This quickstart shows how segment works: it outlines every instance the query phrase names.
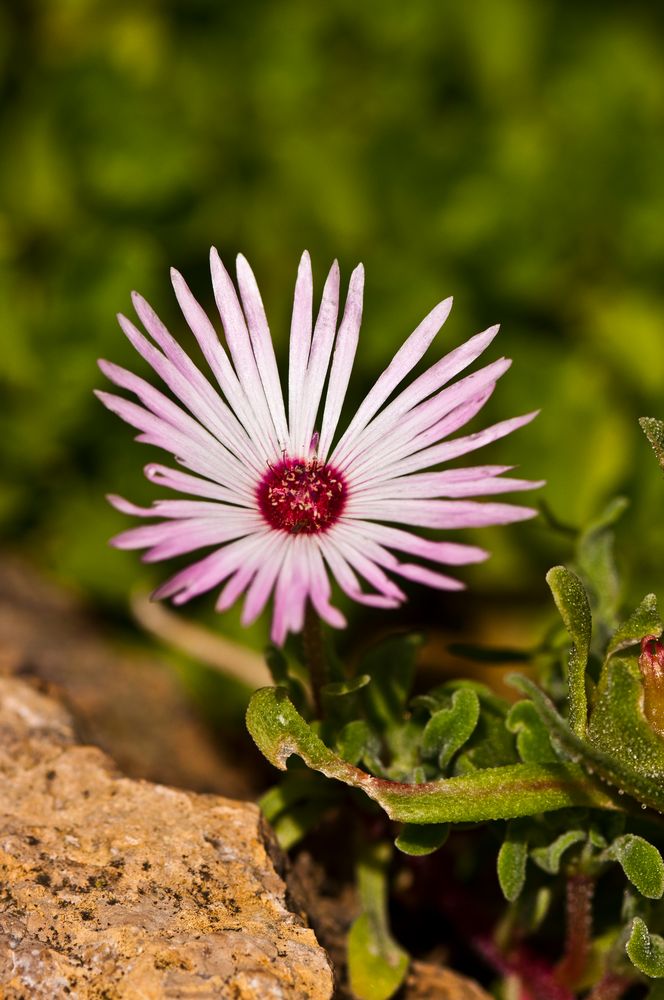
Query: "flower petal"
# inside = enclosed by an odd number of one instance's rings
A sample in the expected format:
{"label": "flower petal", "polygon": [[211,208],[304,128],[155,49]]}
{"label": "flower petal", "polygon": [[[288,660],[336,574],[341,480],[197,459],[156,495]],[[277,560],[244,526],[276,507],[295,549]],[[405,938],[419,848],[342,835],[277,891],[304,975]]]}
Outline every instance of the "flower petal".
{"label": "flower petal", "polygon": [[[445,321],[453,304],[451,297],[439,304],[425,319],[406,342],[364,400],[339,443],[332,457],[333,462],[343,461],[354,447],[357,437],[366,427],[393,390],[420,359],[433,338]],[[407,412],[470,364],[483,352],[497,333],[498,327],[493,327],[460,346],[431,367],[400,394],[383,411],[386,419],[397,420],[400,415]]]}
{"label": "flower petal", "polygon": [[339,304],[339,294],[340,276],[338,263],[334,261],[325,284],[318,316],[315,324],[308,363],[304,378],[301,407],[295,416],[296,422],[291,428],[291,448],[294,456],[307,455],[314,430],[316,418],[330,361],[335,335]]}
{"label": "flower petal", "polygon": [[297,423],[297,417],[303,406],[303,390],[305,374],[308,363],[312,337],[313,280],[310,256],[305,250],[300,261],[295,289],[291,324],[288,379],[289,426],[292,444],[294,429]]}
{"label": "flower petal", "polygon": [[268,406],[281,448],[287,447],[289,436],[281,385],[273,346],[261,296],[252,270],[243,255],[239,254],[237,258],[237,275],[239,288],[253,350]]}
{"label": "flower petal", "polygon": [[349,381],[358,342],[362,315],[364,280],[364,270],[360,265],[352,274],[342,322],[337,336],[323,414],[318,451],[321,461],[325,461],[335,433]]}
{"label": "flower petal", "polygon": [[219,441],[238,454],[248,454],[258,461],[264,460],[267,454],[261,443],[252,438],[217,392],[183,351],[171,351],[172,357],[167,357],[145,338],[127,318],[118,313],[118,321],[124,333],[137,351],[151,366],[170,389],[182,402],[199,422],[216,436]]}
{"label": "flower petal", "polygon": [[[534,411],[522,416],[503,421],[481,431],[459,438],[443,442],[428,448],[419,448],[420,442],[416,440],[403,448],[408,450],[405,456],[395,454],[393,462],[380,467],[376,475],[383,479],[396,477],[431,467],[478,449],[509,434],[532,421],[539,411]],[[357,485],[360,481],[358,476]]]}
{"label": "flower petal", "polygon": [[288,541],[286,534],[276,539],[273,538],[267,556],[263,552],[263,557],[247,593],[242,613],[242,624],[246,626],[252,623],[263,610],[274,588],[276,580],[281,570],[283,563],[289,552]]}
{"label": "flower petal", "polygon": [[[346,467],[358,470],[369,464],[373,469],[392,461],[396,453],[407,452],[410,444],[417,436],[432,427],[441,425],[441,421],[467,402],[495,386],[496,382],[507,370],[512,363],[507,359],[500,359],[443,390],[402,416],[397,423],[386,423],[381,413],[359,437]],[[439,432],[435,440],[439,441],[441,437]]]}
{"label": "flower petal", "polygon": [[188,494],[235,504],[256,510],[255,491],[240,491],[224,487],[201,477],[195,476],[155,463],[150,463],[144,467],[144,473],[147,479],[161,486]]}
{"label": "flower petal", "polygon": [[197,433],[193,436],[179,429],[139,406],[113,394],[95,390],[95,394],[106,407],[143,433],[136,439],[161,448],[175,455],[178,460],[193,471],[212,479],[229,488],[243,484],[246,489],[251,489],[251,480],[238,461],[211,436]]}
{"label": "flower petal", "polygon": [[478,547],[460,543],[445,541],[433,541],[388,525],[361,520],[361,532],[384,547],[392,548],[436,562],[451,565],[461,565],[481,562],[489,558],[489,552]]}
{"label": "flower petal", "polygon": [[321,553],[342,590],[353,600],[366,605],[385,609],[398,607],[401,602],[395,598],[384,596],[383,594],[367,593],[363,592],[357,577],[334,544],[330,544],[323,534],[316,537]]}
{"label": "flower petal", "polygon": [[355,495],[361,501],[404,498],[411,499],[423,499],[475,497],[539,488],[544,485],[544,481],[530,481],[512,478],[489,476],[476,479],[460,479],[449,475],[446,471],[437,473],[417,474],[382,481],[369,488],[359,488]]}
{"label": "flower petal", "polygon": [[400,564],[395,571],[400,575],[408,579],[421,584],[438,589],[456,591],[465,589],[465,584],[457,579],[438,573],[425,567],[412,564]]}
{"label": "flower petal", "polygon": [[153,599],[171,597],[174,603],[179,605],[215,587],[229,576],[244,563],[260,547],[265,545],[267,531],[260,531],[228,544],[178,573],[154,592]]}
{"label": "flower petal", "polygon": [[356,518],[369,518],[439,529],[474,528],[500,524],[508,524],[537,516],[538,510],[509,504],[446,500],[374,500],[365,502],[359,501],[347,510]]}

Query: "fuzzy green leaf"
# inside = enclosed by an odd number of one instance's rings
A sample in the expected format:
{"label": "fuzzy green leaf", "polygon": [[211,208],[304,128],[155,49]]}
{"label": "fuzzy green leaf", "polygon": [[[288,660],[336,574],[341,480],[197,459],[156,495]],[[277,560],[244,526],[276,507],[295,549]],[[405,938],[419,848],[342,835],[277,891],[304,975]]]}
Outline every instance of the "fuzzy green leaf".
{"label": "fuzzy green leaf", "polygon": [[508,819],[571,806],[594,806],[600,808],[614,808],[612,800],[600,786],[585,775],[582,768],[568,764],[519,764],[481,769],[465,775],[421,784],[411,784],[375,778],[344,760],[328,748],[296,710],[282,689],[263,688],[253,694],[247,712],[247,726],[258,747],[272,764],[284,770],[289,757],[296,752],[308,766],[328,776],[360,789],[381,805],[390,818],[402,822],[422,824],[453,822],[474,822],[495,819]]}
{"label": "fuzzy green leaf", "polygon": [[362,674],[350,680],[334,682],[324,685],[320,692],[327,697],[343,697],[355,694],[371,682],[370,676],[366,674]]}
{"label": "fuzzy green leaf", "polygon": [[652,417],[643,417],[639,419],[639,423],[654,451],[660,466],[664,471],[664,422]]}
{"label": "fuzzy green leaf", "polygon": [[664,939],[658,935],[650,934],[644,921],[636,916],[633,921],[630,937],[626,945],[626,952],[634,966],[647,977],[657,979],[664,978]]}
{"label": "fuzzy green leaf", "polygon": [[399,988],[407,972],[410,957],[395,945],[387,951],[375,933],[369,914],[363,913],[355,920],[350,929],[347,941],[349,977],[353,995],[360,1000],[389,1000]]}
{"label": "fuzzy green leaf", "polygon": [[325,803],[322,799],[301,803],[286,812],[282,812],[272,825],[278,844],[286,852],[296,845],[307,833],[318,825],[325,811]]}
{"label": "fuzzy green leaf", "polygon": [[654,899],[660,899],[664,893],[664,862],[657,848],[639,836],[627,834],[616,839],[607,851],[606,855],[618,861],[622,867],[626,876],[644,897]]}
{"label": "fuzzy green leaf", "polygon": [[625,622],[620,625],[610,640],[606,653],[607,657],[638,642],[646,635],[653,635],[657,637],[661,635],[663,626],[657,607],[657,597],[653,594],[647,594],[639,606]]}
{"label": "fuzzy green leaf", "polygon": [[507,828],[506,835],[498,854],[497,863],[497,873],[501,890],[505,898],[512,903],[519,897],[525,883],[528,846],[523,825],[519,823],[510,823]]}
{"label": "fuzzy green leaf", "polygon": [[363,911],[351,927],[347,941],[347,948],[349,975],[353,995],[360,1000],[388,1000],[399,988],[406,974],[410,957],[396,942],[390,932],[388,913],[388,874],[392,853],[391,846],[385,842],[361,843],[356,858],[356,878],[359,898]]}
{"label": "fuzzy green leaf", "polygon": [[556,566],[548,572],[546,578],[553,595],[557,607],[573,643],[569,658],[568,671],[570,718],[571,729],[579,736],[584,737],[587,723],[587,703],[585,683],[585,673],[590,649],[592,629],[592,618],[587,595],[580,578],[563,566]]}
{"label": "fuzzy green leaf", "polygon": [[480,708],[478,695],[474,690],[460,689],[453,693],[450,707],[441,709],[432,715],[423,732],[421,744],[421,755],[426,760],[436,759],[440,769],[444,770],[456,752],[463,746],[473,733],[479,718]]}
{"label": "fuzzy green leaf", "polygon": [[318,774],[301,767],[294,769],[287,774],[280,783],[269,789],[260,799],[259,805],[266,818],[273,823],[279,815],[302,801],[315,799],[319,800],[324,799],[329,800],[333,794],[333,786],[326,782]]}
{"label": "fuzzy green leaf", "polygon": [[657,781],[661,789],[664,784],[664,739],[652,729],[642,710],[643,692],[641,676],[636,656],[612,657],[602,672],[594,706],[589,722],[588,737],[595,747],[620,761],[632,772],[636,771],[645,778]]}
{"label": "fuzzy green leaf", "polygon": [[[578,738],[558,714],[550,700],[530,679],[519,675],[512,675],[508,681],[515,687],[530,696],[539,714],[546,726],[555,745],[576,762],[582,763],[587,770],[597,774],[617,789],[619,794],[627,793],[643,805],[648,806],[660,812],[664,812],[664,789],[661,780],[655,780],[649,775],[630,766],[625,760],[603,751],[589,743]],[[615,665],[623,661],[611,661]]]}
{"label": "fuzzy green leaf", "polygon": [[422,637],[416,634],[407,634],[389,637],[369,650],[363,657],[360,664],[360,673],[369,675],[373,682],[367,686],[363,693],[363,699],[369,720],[379,732],[388,732],[401,722],[412,688],[416,652],[422,642]]}
{"label": "fuzzy green leaf", "polygon": [[336,739],[336,749],[342,758],[352,764],[357,764],[364,760],[367,754],[373,759],[378,756],[380,749],[380,740],[364,720],[353,720],[344,726]]}
{"label": "fuzzy green leaf", "polygon": [[537,763],[556,762],[558,759],[554,751],[546,728],[532,703],[523,699],[512,706],[506,720],[506,726],[509,731],[516,734],[517,751],[522,760],[527,763]]}
{"label": "fuzzy green leaf", "polygon": [[423,856],[432,853],[440,848],[446,842],[449,832],[449,823],[425,825],[405,824],[395,841],[395,846],[403,853],[413,856]]}
{"label": "fuzzy green leaf", "polygon": [[622,515],[630,502],[624,497],[615,497],[606,507],[597,518],[588,525],[579,537],[576,548],[576,563],[583,581],[589,588],[592,608],[598,625],[593,647],[599,653],[605,644],[607,634],[615,625],[615,619],[619,598],[619,579],[613,554],[614,538],[613,525]]}
{"label": "fuzzy green leaf", "polygon": [[565,852],[575,844],[582,842],[586,839],[586,833],[581,830],[570,830],[557,837],[549,846],[536,848],[531,851],[531,856],[536,864],[543,870],[549,874],[558,874],[562,858]]}

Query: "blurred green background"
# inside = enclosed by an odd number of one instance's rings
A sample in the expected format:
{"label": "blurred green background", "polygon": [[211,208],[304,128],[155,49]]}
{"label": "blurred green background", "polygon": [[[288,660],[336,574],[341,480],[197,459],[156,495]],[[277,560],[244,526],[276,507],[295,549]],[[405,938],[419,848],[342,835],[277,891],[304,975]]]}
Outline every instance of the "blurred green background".
{"label": "blurred green background", "polygon": [[[166,567],[143,567],[136,555],[108,549],[107,538],[128,523],[102,499],[108,490],[146,501],[156,494],[142,479],[141,466],[153,456],[91,396],[103,380],[94,363],[99,355],[144,371],[115,324],[114,313],[130,310],[129,291],[140,289],[174,331],[186,336],[168,280],[169,264],[183,271],[206,306],[212,308],[206,253],[213,242],[227,261],[244,251],[256,271],[282,361],[285,356],[294,275],[302,248],[310,248],[319,290],[332,258],[339,257],[345,278],[359,259],[367,266],[366,318],[352,387],[357,401],[407,334],[438,300],[453,292],[456,308],[431,352],[432,358],[498,320],[503,331],[488,360],[503,352],[516,361],[481,418],[483,424],[541,406],[539,420],[476,459],[519,463],[521,475],[549,480],[543,495],[560,520],[579,525],[616,492],[627,492],[633,503],[619,529],[620,555],[635,596],[663,583],[663,483],[635,418],[643,413],[664,417],[664,109],[663,12],[650,2],[569,4],[563,0],[438,0],[230,3],[213,0],[18,0],[0,7],[1,122],[0,195],[0,383],[2,395],[0,521],[5,539],[109,612],[122,613],[131,587],[164,579]],[[489,563],[467,571],[473,605],[411,589],[410,618],[454,622],[466,607],[546,607],[545,569],[569,555],[565,540],[539,522],[473,534],[496,553]],[[215,626],[237,634],[237,617],[230,613]],[[210,596],[194,610],[212,621]],[[248,637],[258,645],[265,635],[265,620]]]}

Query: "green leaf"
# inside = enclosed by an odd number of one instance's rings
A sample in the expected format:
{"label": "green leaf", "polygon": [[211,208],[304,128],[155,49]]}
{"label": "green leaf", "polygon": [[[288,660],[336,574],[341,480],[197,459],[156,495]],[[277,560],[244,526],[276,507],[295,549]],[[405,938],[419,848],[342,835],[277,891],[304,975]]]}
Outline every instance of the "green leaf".
{"label": "green leaf", "polygon": [[369,675],[373,681],[363,692],[364,702],[369,720],[380,733],[389,731],[402,721],[404,713],[412,687],[416,652],[422,642],[422,637],[415,634],[408,634],[389,637],[367,652],[362,658],[360,664],[360,673]]}
{"label": "green leaf", "polygon": [[387,909],[388,887],[388,873],[392,852],[390,845],[384,842],[362,843],[358,853],[356,874],[358,891],[363,911],[351,927],[347,941],[348,966],[351,988],[354,996],[361,1000],[387,1000],[397,991],[404,979],[408,968],[409,956],[395,941],[390,932]]}
{"label": "green leaf", "polygon": [[532,651],[527,650],[496,647],[480,646],[464,643],[453,643],[448,646],[449,652],[457,656],[474,661],[499,665],[520,662],[526,663],[531,661],[533,657]]}
{"label": "green leaf", "polygon": [[268,821],[273,822],[283,812],[291,808],[296,804],[304,800],[323,797],[329,798],[331,786],[314,773],[300,766],[297,770],[290,771],[279,783],[268,790],[260,799],[259,805]]}
{"label": "green leaf", "polygon": [[549,874],[558,874],[562,858],[565,852],[575,844],[585,841],[586,833],[582,830],[570,830],[557,837],[549,846],[536,848],[531,851],[531,856],[534,862],[543,870]]}
{"label": "green leaf", "polygon": [[639,642],[645,635],[653,635],[657,637],[661,635],[663,626],[657,607],[657,597],[653,594],[647,594],[639,606],[626,621],[619,626],[610,641],[606,653],[607,658],[613,654]]}
{"label": "green leaf", "polygon": [[611,501],[598,517],[581,534],[576,545],[576,563],[583,579],[589,588],[591,596],[591,603],[598,626],[595,638],[597,645],[596,652],[602,652],[608,631],[614,627],[619,598],[619,581],[613,553],[614,543],[614,533],[611,529],[615,523],[622,515],[629,503],[625,497],[617,497]]}
{"label": "green leaf", "polygon": [[509,708],[509,703],[498,696],[483,684],[467,680],[456,680],[442,685],[436,689],[445,699],[449,698],[449,692],[457,690],[472,690],[477,694],[480,704],[480,716],[475,730],[454,761],[454,775],[462,775],[480,769],[503,765],[513,764],[518,762],[514,736],[506,729],[505,722]]}
{"label": "green leaf", "polygon": [[302,678],[296,677],[296,665],[291,665],[280,648],[270,644],[265,650],[265,660],[276,686],[283,686],[288,692],[290,697],[299,708],[304,708],[307,702],[307,687]]}
{"label": "green leaf", "polygon": [[652,417],[643,417],[639,419],[639,423],[654,451],[660,466],[664,471],[664,422]]}
{"label": "green leaf", "polygon": [[522,910],[524,923],[530,933],[534,933],[540,926],[548,914],[550,910],[553,899],[553,893],[551,887],[547,885],[541,885],[530,899],[526,898],[525,905]]}
{"label": "green leaf", "polygon": [[558,759],[552,746],[547,730],[531,701],[521,700],[512,706],[506,720],[506,726],[509,731],[516,734],[517,751],[522,760],[527,763],[537,763],[556,762]]}
{"label": "green leaf", "polygon": [[421,755],[426,760],[436,759],[440,769],[444,770],[456,752],[465,744],[472,734],[478,722],[480,711],[479,699],[477,693],[468,689],[460,689],[453,693],[450,707],[441,709],[432,715],[423,732],[421,744]]}
{"label": "green leaf", "polygon": [[375,778],[344,760],[328,748],[297,711],[282,688],[262,688],[252,696],[247,712],[247,727],[258,747],[271,763],[284,770],[289,757],[295,753],[311,768],[363,791],[383,808],[391,819],[404,823],[461,823],[495,819],[508,819],[571,806],[593,806],[606,809],[615,808],[612,799],[577,766],[569,764],[519,764],[488,768],[460,776],[418,785]]}
{"label": "green leaf", "polygon": [[587,702],[585,684],[585,674],[590,648],[592,628],[592,620],[589,602],[581,580],[564,566],[556,566],[548,572],[546,578],[553,595],[557,607],[573,643],[568,665],[569,700],[570,712],[570,726],[577,736],[583,737],[586,731],[587,719]]}
{"label": "green leaf", "polygon": [[409,956],[396,945],[386,952],[376,934],[368,914],[363,913],[355,920],[350,929],[347,941],[349,978],[353,995],[360,1000],[388,1000],[396,993],[404,979],[409,965]]}
{"label": "green leaf", "polygon": [[664,893],[664,862],[658,849],[638,835],[626,834],[615,840],[604,854],[619,862],[626,876],[644,897],[654,899],[660,899]]}
{"label": "green leaf", "polygon": [[[542,691],[528,678],[518,675],[512,675],[508,680],[516,688],[529,695],[548,730],[554,744],[575,761],[582,762],[584,767],[615,787],[620,795],[627,793],[643,805],[648,806],[660,812],[664,812],[664,788],[661,782],[631,767],[622,760],[598,749],[594,745],[578,738],[556,711],[552,703]],[[619,661],[611,661],[614,664],[623,662]]]}
{"label": "green leaf", "polygon": [[317,826],[325,811],[326,801],[320,800],[304,802],[281,814],[272,824],[276,838],[280,846],[284,851],[288,851],[298,843],[309,831]]}
{"label": "green leaf", "polygon": [[348,723],[358,719],[362,714],[361,692],[372,679],[366,674],[362,674],[352,679],[347,679],[328,683],[323,686],[320,693],[323,709],[323,730],[321,734],[327,743],[333,743],[337,735]]}
{"label": "green leaf", "polygon": [[344,726],[336,740],[336,749],[342,758],[352,764],[357,764],[364,760],[368,754],[371,759],[377,758],[380,752],[380,741],[375,733],[371,729],[367,722],[363,720],[353,720]]}
{"label": "green leaf", "polygon": [[321,694],[326,696],[335,698],[348,696],[356,693],[370,683],[371,679],[368,674],[362,674],[350,680],[335,682],[324,685],[321,690]]}
{"label": "green leaf", "polygon": [[641,675],[636,656],[612,657],[603,669],[598,688],[594,707],[589,721],[588,736],[593,746],[620,761],[629,772],[637,772],[646,780],[657,781],[661,789],[664,782],[664,740],[652,727],[643,712],[643,688]]}
{"label": "green leaf", "polygon": [[633,921],[630,937],[626,945],[626,953],[635,967],[648,977],[657,979],[664,978],[664,939],[658,935],[651,935],[644,921],[636,916]]}
{"label": "green leaf", "polygon": [[289,678],[288,673],[288,663],[282,650],[271,644],[266,647],[264,655],[267,665],[272,675],[275,685],[287,686]]}
{"label": "green leaf", "polygon": [[613,527],[622,516],[629,505],[628,497],[618,496],[610,500],[600,514],[585,527],[584,532],[586,536],[604,532]]}
{"label": "green leaf", "polygon": [[446,842],[449,832],[449,823],[424,825],[405,824],[395,841],[395,846],[403,853],[414,856],[423,856],[432,853],[440,848]]}
{"label": "green leaf", "polygon": [[528,846],[525,834],[525,829],[522,823],[510,823],[507,828],[506,835],[498,854],[497,869],[499,884],[505,898],[512,903],[519,897],[525,883]]}

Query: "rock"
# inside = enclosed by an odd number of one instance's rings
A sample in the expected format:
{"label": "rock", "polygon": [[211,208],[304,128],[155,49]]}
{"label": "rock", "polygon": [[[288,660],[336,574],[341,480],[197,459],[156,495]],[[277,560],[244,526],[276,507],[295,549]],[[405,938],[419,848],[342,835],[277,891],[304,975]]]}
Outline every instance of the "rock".
{"label": "rock", "polygon": [[440,966],[422,962],[413,962],[404,987],[404,1000],[491,1000],[490,995],[475,982],[452,970]]}
{"label": "rock", "polygon": [[0,996],[5,1000],[172,1000],[188,998],[247,1000],[330,1000],[334,988],[328,959],[300,914],[292,912],[280,868],[283,860],[256,806],[123,777],[100,749],[75,743],[69,715],[52,697],[16,677],[0,677]]}
{"label": "rock", "polygon": [[55,685],[63,692],[83,741],[93,743],[109,753],[125,775],[199,791],[214,792],[234,798],[253,798],[264,784],[268,768],[239,723],[220,732],[207,727],[196,714],[166,658],[148,650],[139,652],[110,639],[91,615],[67,590],[50,582],[20,559],[2,553],[0,564],[0,674],[32,674]]}

